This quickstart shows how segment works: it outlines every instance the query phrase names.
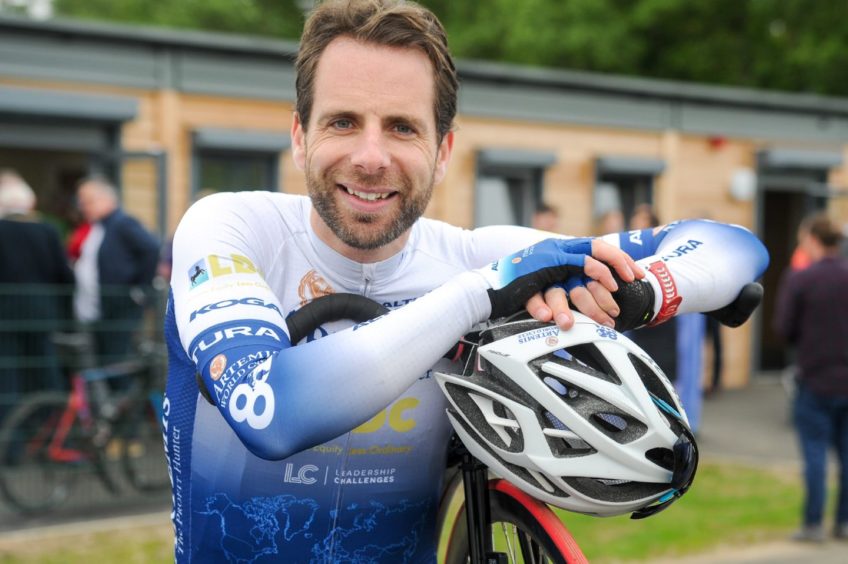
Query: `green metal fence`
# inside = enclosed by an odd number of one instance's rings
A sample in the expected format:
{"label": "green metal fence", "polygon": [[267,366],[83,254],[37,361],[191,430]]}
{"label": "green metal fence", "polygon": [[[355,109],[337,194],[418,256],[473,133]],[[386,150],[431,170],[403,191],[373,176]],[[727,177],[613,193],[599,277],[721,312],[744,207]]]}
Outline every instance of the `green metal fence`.
{"label": "green metal fence", "polygon": [[[166,357],[162,331],[166,292],[123,287],[100,288],[100,319],[83,323],[74,318],[73,288],[44,285],[0,285],[0,528],[25,522],[28,517],[40,519],[90,513],[91,509],[128,509],[135,505],[165,505],[168,499],[166,465],[158,423],[162,416],[158,409],[165,382]],[[62,416],[69,431],[56,445],[43,444],[39,450],[32,446],[41,435],[59,427]],[[70,398],[79,403],[78,386],[85,386],[83,411],[66,407]],[[145,405],[132,408],[134,422],[128,424],[126,404],[131,396]],[[133,487],[135,479],[155,481],[155,487]],[[135,468],[126,469],[128,458]]]}

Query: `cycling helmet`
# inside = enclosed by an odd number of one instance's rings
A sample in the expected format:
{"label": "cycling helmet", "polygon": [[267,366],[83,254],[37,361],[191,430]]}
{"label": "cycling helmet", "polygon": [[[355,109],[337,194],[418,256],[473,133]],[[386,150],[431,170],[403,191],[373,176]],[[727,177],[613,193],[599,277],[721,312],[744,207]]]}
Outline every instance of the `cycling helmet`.
{"label": "cycling helmet", "polygon": [[634,511],[633,518],[646,517],[660,511],[686,492],[694,477],[699,456],[685,413],[671,383],[649,356],[625,336],[575,312],[575,325],[568,331],[532,320],[514,320],[495,325],[466,338],[471,350],[461,374],[436,373],[435,377],[449,401],[448,417],[466,448],[498,475],[537,499],[566,510],[607,517]]}

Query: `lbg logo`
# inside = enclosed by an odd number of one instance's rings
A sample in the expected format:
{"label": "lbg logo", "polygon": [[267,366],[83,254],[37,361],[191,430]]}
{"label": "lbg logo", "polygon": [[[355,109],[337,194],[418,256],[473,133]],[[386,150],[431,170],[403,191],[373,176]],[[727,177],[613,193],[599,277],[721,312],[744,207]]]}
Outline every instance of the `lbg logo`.
{"label": "lbg logo", "polygon": [[260,274],[249,258],[236,254],[230,254],[228,257],[216,255],[211,255],[199,260],[190,267],[188,274],[191,290],[206,282],[211,278],[214,278],[236,274]]}
{"label": "lbg logo", "polygon": [[387,425],[396,432],[401,433],[405,433],[410,431],[416,427],[417,423],[408,413],[416,408],[420,402],[417,398],[411,397],[402,398],[391,405],[387,408],[382,410],[372,418],[353,430],[352,433],[363,434],[376,432]]}

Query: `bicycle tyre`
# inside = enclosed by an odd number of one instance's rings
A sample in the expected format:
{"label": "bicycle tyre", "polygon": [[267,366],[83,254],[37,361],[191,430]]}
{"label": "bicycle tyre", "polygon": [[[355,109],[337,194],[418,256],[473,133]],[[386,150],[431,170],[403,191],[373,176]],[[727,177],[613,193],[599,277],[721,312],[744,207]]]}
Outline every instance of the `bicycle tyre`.
{"label": "bicycle tyre", "polygon": [[[31,396],[10,413],[0,428],[0,447],[3,459],[0,468],[0,493],[10,506],[23,513],[40,513],[51,509],[61,504],[68,498],[79,476],[79,467],[73,463],[52,461],[49,457],[47,449],[58,421],[67,408],[68,399],[66,395],[58,392],[43,392]],[[75,421],[72,428],[71,435],[80,430]],[[74,440],[79,437],[70,436]]]}
{"label": "bicycle tyre", "polygon": [[150,398],[138,397],[130,405],[118,426],[118,431],[121,442],[121,463],[124,474],[131,485],[139,492],[153,492],[165,490],[171,486],[164,452],[162,427],[159,421],[158,411],[154,407]]}
{"label": "bicycle tyre", "polygon": [[[505,553],[510,563],[536,564],[541,563],[566,564],[584,564],[588,561],[566,527],[547,506],[525,494],[504,480],[489,480],[489,498],[491,517],[491,529],[495,551]],[[466,564],[468,560],[468,534],[465,525],[465,504],[457,515],[446,552],[445,564]]]}

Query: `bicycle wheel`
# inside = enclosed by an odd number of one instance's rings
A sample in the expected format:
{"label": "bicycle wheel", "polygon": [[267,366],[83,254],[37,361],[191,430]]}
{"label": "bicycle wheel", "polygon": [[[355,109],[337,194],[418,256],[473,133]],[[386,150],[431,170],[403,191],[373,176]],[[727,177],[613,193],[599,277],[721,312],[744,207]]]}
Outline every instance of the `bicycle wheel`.
{"label": "bicycle wheel", "polygon": [[[0,448],[3,454],[0,469],[0,492],[9,504],[19,511],[26,513],[42,512],[58,506],[67,499],[79,475],[78,465],[71,461],[58,461],[48,452],[60,419],[67,409],[67,396],[57,392],[45,392],[34,395],[26,400],[9,415],[0,428]],[[79,426],[73,422],[62,445],[79,444],[81,439]]]}
{"label": "bicycle wheel", "polygon": [[170,485],[163,443],[163,435],[159,412],[152,399],[139,397],[132,401],[118,427],[119,436],[121,443],[121,461],[124,473],[128,480],[138,491],[149,492],[167,489]]}
{"label": "bicycle wheel", "polygon": [[[568,530],[548,507],[525,494],[504,480],[490,480],[489,487],[492,543],[494,551],[505,555],[509,563],[539,564],[582,564],[588,562]],[[465,564],[469,561],[468,552],[468,535],[465,523],[465,506],[457,513],[446,551],[445,564]]]}

